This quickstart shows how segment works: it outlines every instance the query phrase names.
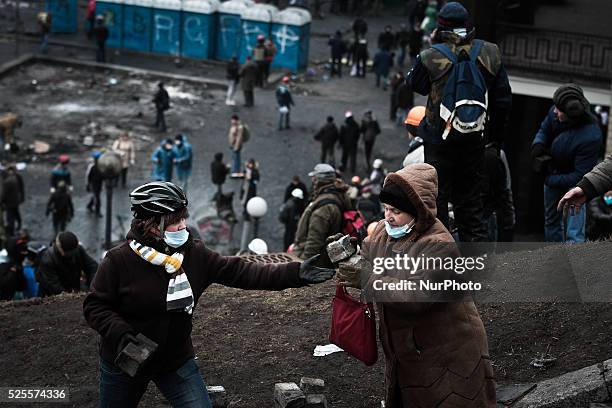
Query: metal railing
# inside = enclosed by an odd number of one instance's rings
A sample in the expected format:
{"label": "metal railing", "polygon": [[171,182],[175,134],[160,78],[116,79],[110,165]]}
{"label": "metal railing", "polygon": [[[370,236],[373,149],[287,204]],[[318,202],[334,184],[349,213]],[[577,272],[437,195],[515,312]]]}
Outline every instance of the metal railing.
{"label": "metal railing", "polygon": [[540,73],[557,77],[577,78],[609,84],[612,79],[612,37],[605,37],[592,35],[534,28],[529,26],[501,24],[498,29],[497,36],[504,63],[507,67]]}

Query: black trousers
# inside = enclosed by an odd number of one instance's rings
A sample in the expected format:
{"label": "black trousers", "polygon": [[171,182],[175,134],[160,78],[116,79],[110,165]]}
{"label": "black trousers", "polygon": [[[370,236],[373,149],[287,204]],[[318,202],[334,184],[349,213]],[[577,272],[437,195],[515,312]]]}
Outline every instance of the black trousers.
{"label": "black trousers", "polygon": [[156,120],[155,127],[159,130],[165,132],[167,129],[165,120],[164,111],[161,109],[157,109],[156,112]]}
{"label": "black trousers", "polygon": [[7,207],[5,211],[6,217],[6,233],[8,237],[14,236],[16,231],[21,228],[21,216],[19,211],[19,207]]}
{"label": "black trousers", "polygon": [[342,151],[341,170],[344,171],[347,169],[347,164],[350,164],[350,168],[353,175],[356,171],[356,162],[357,146],[351,146],[349,147],[343,147]]}
{"label": "black trousers", "polygon": [[369,172],[371,168],[372,163],[371,161],[371,157],[375,140],[376,139],[373,140],[364,142],[365,146],[365,151],[366,163],[368,171]]}
{"label": "black trousers", "polygon": [[245,106],[254,106],[254,91],[252,90],[249,91],[245,90],[244,89],[243,94],[244,92]]}
{"label": "black trousers", "polygon": [[439,144],[425,143],[425,162],[435,167],[438,177],[437,217],[449,228],[448,201],[453,203],[455,225],[461,242],[487,242],[487,231],[483,217],[483,206],[484,144],[480,138],[476,136],[466,137],[458,141],[447,140]]}
{"label": "black trousers", "polygon": [[334,145],[322,144],[321,147],[321,155],[320,162],[323,163],[328,163],[335,167],[335,162]]}
{"label": "black trousers", "polygon": [[331,73],[331,77],[337,74],[340,77],[342,77],[342,66],[341,57],[337,57],[337,58],[332,57]]}

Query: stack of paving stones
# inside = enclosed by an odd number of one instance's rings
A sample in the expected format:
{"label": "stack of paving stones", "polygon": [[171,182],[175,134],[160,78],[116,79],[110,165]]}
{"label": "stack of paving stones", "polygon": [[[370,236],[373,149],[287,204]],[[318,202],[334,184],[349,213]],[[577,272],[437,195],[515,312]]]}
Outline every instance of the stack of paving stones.
{"label": "stack of paving stones", "polygon": [[325,385],[324,380],[320,379],[305,377],[301,377],[299,386],[295,383],[277,383],[274,387],[274,408],[328,408],[327,400],[324,394],[325,390]]}

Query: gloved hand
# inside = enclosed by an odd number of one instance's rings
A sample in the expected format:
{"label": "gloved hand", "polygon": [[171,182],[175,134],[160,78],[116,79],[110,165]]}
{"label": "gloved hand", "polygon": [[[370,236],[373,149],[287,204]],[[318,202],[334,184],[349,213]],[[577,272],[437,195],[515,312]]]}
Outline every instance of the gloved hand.
{"label": "gloved hand", "polygon": [[357,269],[353,268],[349,268],[341,263],[338,270],[337,278],[338,284],[345,286],[350,287],[361,289],[361,271]]}
{"label": "gloved hand", "polygon": [[331,236],[328,236],[326,239],[326,245],[330,244],[332,242],[339,240],[343,235],[342,233],[338,233]]}
{"label": "gloved hand", "polygon": [[136,344],[139,342],[138,341],[134,335],[130,333],[125,333],[120,339],[117,345],[116,354],[118,354],[124,349],[127,344],[131,342]]}
{"label": "gloved hand", "polygon": [[321,255],[318,254],[302,262],[300,266],[299,274],[299,278],[306,283],[315,284],[324,282],[330,279],[335,275],[335,269],[317,267],[313,265]]}
{"label": "gloved hand", "polygon": [[546,156],[544,155],[549,155],[549,151],[547,147],[543,144],[540,143],[533,145],[531,149],[531,156],[534,160],[537,157]]}

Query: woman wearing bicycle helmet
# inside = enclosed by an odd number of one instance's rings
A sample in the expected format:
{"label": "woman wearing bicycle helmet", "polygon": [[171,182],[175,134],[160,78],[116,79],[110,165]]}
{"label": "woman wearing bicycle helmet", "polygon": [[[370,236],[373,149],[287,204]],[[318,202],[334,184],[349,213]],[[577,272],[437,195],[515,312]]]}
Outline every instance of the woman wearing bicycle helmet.
{"label": "woman wearing bicycle helmet", "polygon": [[186,196],[180,188],[170,182],[151,182],[137,188],[130,193],[134,217],[126,242],[110,250],[100,264],[91,287],[92,292],[84,300],[84,314],[87,321],[100,335],[100,407],[132,407],[137,405],[152,379],[172,406],[191,407],[212,407],[196,361],[191,339],[192,315],[202,293],[212,282],[243,289],[278,290],[323,282],[332,278],[335,271],[312,266],[313,258],[302,263],[268,264],[247,263],[237,257],[224,257],[208,249],[203,242],[191,236],[185,222],[188,216]]}

